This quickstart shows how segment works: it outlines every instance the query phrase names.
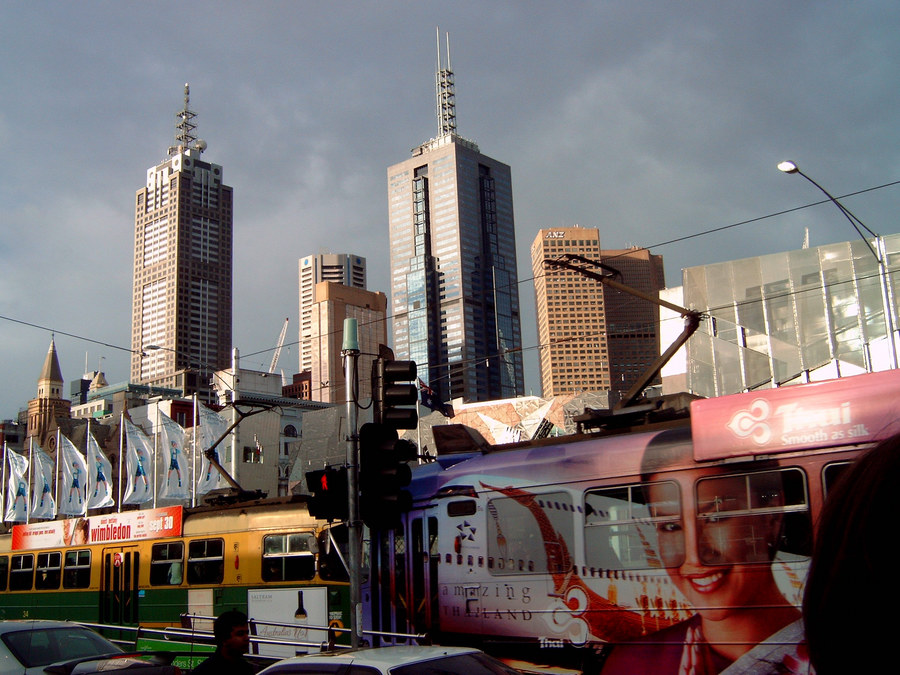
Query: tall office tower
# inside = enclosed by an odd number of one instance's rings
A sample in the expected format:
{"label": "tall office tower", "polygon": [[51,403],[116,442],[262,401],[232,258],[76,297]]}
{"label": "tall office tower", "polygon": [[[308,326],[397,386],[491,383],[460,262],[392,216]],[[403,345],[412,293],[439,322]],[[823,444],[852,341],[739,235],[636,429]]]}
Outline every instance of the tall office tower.
{"label": "tall office tower", "polygon": [[523,393],[524,386],[511,176],[509,166],[482,154],[476,144],[457,135],[453,81],[448,48],[446,67],[442,67],[439,45],[437,70],[438,136],[412,149],[412,157],[388,169],[393,347],[397,358],[415,360],[420,379],[429,385],[443,401],[458,397],[471,402],[513,397]]}
{"label": "tall office tower", "polygon": [[222,167],[200,159],[207,143],[194,135],[196,114],[189,107],[189,87],[185,84],[184,109],[176,114],[176,144],[168,149],[168,159],[147,170],[147,184],[136,192],[131,377],[134,382],[182,389],[187,396],[197,391],[203,399],[212,400],[209,382],[213,372],[230,367],[232,342],[232,188],[223,184]]}
{"label": "tall office tower", "polygon": [[354,288],[366,289],[366,258],[352,254],[338,254],[327,253],[307,256],[299,260],[299,366],[300,372],[312,370],[314,352],[317,348],[315,342],[319,335],[313,329],[312,314],[315,303],[319,301],[316,295],[316,288],[319,283],[328,281]]}
{"label": "tall office tower", "polygon": [[638,290],[655,295],[664,287],[663,259],[643,249],[601,250],[599,229],[577,227],[541,229],[532,244],[531,253],[535,287],[542,392],[545,397],[582,391],[612,390],[626,391],[659,355],[658,306],[606,286],[573,271],[545,268],[544,263],[569,252],[605,264],[621,273],[619,281]]}
{"label": "tall office tower", "polygon": [[311,340],[311,398],[316,401],[342,403],[347,401],[342,353],[344,318],[357,318],[360,355],[357,363],[359,399],[371,399],[371,380],[372,364],[379,351],[379,345],[387,342],[385,316],[387,301],[385,294],[325,281],[316,285],[315,294],[317,300],[313,305],[310,314],[311,333],[316,337]]}

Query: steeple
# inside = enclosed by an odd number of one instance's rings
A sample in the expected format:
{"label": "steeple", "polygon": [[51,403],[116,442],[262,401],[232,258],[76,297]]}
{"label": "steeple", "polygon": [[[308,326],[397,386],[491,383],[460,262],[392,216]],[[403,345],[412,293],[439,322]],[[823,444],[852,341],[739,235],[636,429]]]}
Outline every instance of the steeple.
{"label": "steeple", "polygon": [[51,336],[51,342],[38,381],[38,398],[62,398],[63,377],[61,371],[55,346],[55,341],[53,336]]}
{"label": "steeple", "polygon": [[439,28],[436,28],[437,50],[436,88],[437,102],[437,112],[439,127],[438,136],[451,135],[456,134],[455,92],[454,77],[450,62],[449,33],[445,34],[446,46],[446,66],[442,68]]}

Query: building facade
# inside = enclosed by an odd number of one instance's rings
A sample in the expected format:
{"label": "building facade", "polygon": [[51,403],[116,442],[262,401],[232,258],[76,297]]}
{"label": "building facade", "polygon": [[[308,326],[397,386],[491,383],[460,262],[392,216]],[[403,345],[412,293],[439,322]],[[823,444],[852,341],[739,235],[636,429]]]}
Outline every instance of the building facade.
{"label": "building facade", "polygon": [[299,260],[299,372],[310,371],[313,367],[313,355],[317,348],[316,341],[320,336],[313,330],[313,315],[315,304],[320,300],[316,295],[316,286],[322,282],[331,282],[358,289],[367,289],[366,270],[366,258],[357,255],[324,253],[304,257]]}
{"label": "building facade", "polygon": [[664,285],[663,258],[644,249],[602,250],[598,228],[576,227],[541,229],[531,246],[536,302],[541,380],[543,397],[550,397],[586,391],[627,391],[659,355],[658,306],[607,286],[571,270],[547,268],[544,261],[556,259],[565,254],[576,254],[614,269],[620,273],[619,281],[642,292],[657,295]]}
{"label": "building facade", "polygon": [[452,72],[438,63],[438,104],[439,136],[413,149],[411,158],[390,167],[387,172],[391,258],[391,304],[393,347],[396,358],[415,360],[420,379],[434,390],[442,402],[457,398],[473,401],[509,398],[523,393],[524,385],[512,191],[510,166],[482,154],[476,144],[456,134]]}
{"label": "building facade", "polygon": [[137,191],[135,201],[135,228],[131,378],[133,382],[180,389],[187,395],[198,393],[203,400],[211,400],[209,381],[213,372],[229,366],[232,343],[232,188],[224,184],[222,166],[200,159],[207,144],[193,135],[195,114],[189,110],[189,90],[186,84],[184,107],[177,115],[176,144],[169,148],[167,160],[147,170],[147,184]]}
{"label": "building facade", "polygon": [[687,343],[687,380],[690,391],[707,397],[897,368],[900,277],[900,234],[877,238],[871,249],[863,239],[684,269],[683,274],[684,306],[706,312],[710,317]]}
{"label": "building facade", "polygon": [[384,293],[374,292],[330,282],[322,282],[316,286],[315,294],[318,300],[313,306],[311,314],[312,334],[316,336],[312,341],[311,378],[311,400],[335,403],[347,402],[342,352],[344,318],[357,318],[360,355],[357,363],[358,379],[358,399],[371,398],[371,377],[372,365],[379,351],[379,346],[387,341],[385,316],[387,301]]}
{"label": "building facade", "polygon": [[36,443],[51,451],[55,451],[56,437],[50,432],[55,432],[57,419],[70,419],[71,401],[63,398],[63,390],[64,382],[60,367],[54,339],[52,338],[37,384],[37,396],[28,402],[27,415],[27,438],[34,438]]}

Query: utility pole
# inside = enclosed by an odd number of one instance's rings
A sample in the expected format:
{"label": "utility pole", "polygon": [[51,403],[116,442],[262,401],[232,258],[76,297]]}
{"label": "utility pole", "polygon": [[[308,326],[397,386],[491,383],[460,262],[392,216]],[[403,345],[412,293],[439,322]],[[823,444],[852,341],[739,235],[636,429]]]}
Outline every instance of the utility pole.
{"label": "utility pole", "polygon": [[345,379],[346,409],[348,423],[346,453],[348,496],[348,518],[350,609],[351,647],[360,647],[362,635],[361,576],[362,556],[362,526],[359,509],[359,479],[358,412],[357,408],[358,386],[358,360],[360,354],[358,336],[358,324],[356,318],[345,318],[343,327],[344,331],[342,349]]}

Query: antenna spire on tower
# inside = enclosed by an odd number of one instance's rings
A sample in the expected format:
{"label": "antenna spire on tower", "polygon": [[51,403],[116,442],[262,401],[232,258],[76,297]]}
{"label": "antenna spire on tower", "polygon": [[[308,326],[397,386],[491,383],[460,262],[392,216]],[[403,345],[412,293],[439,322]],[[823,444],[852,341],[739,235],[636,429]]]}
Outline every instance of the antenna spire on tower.
{"label": "antenna spire on tower", "polygon": [[169,155],[173,154],[181,149],[186,149],[191,148],[198,139],[193,133],[197,125],[192,121],[196,116],[195,112],[191,111],[189,102],[190,94],[189,83],[185,83],[184,88],[184,106],[182,111],[176,113],[176,132],[175,137],[176,145],[169,149]]}
{"label": "antenna spire on tower", "polygon": [[454,78],[450,63],[449,33],[445,33],[446,47],[446,67],[442,68],[439,28],[436,27],[437,49],[436,92],[437,98],[437,111],[439,126],[439,136],[456,133],[455,95],[454,87]]}

